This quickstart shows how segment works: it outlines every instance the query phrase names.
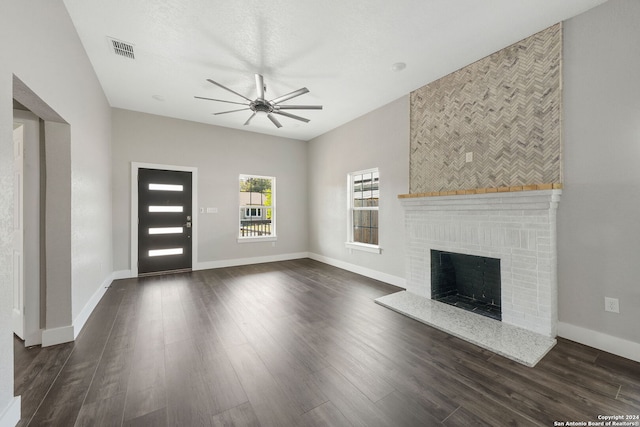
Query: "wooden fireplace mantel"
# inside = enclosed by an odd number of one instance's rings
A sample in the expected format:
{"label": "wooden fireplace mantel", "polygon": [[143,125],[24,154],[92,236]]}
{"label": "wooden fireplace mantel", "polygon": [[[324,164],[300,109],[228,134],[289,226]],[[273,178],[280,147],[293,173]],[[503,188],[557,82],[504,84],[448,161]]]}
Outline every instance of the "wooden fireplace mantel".
{"label": "wooden fireplace mantel", "polygon": [[466,195],[495,193],[514,192],[527,191],[544,190],[561,189],[563,188],[562,183],[548,183],[544,184],[536,184],[520,186],[512,186],[488,188],[482,188],[462,190],[437,191],[431,192],[421,193],[401,194],[397,196],[400,199],[445,196]]}

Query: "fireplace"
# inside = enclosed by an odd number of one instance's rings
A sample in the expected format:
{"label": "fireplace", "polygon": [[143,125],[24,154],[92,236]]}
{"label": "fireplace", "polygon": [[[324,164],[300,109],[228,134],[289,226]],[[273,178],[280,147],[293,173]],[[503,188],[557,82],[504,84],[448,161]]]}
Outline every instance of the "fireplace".
{"label": "fireplace", "polygon": [[500,259],[442,251],[431,249],[431,299],[438,301],[497,320],[501,320],[501,292]]}
{"label": "fireplace", "polygon": [[557,329],[556,226],[556,212],[561,193],[559,189],[546,190],[499,192],[439,196],[407,195],[400,198],[405,211],[406,261],[406,288],[409,293],[433,300],[433,290],[439,286],[432,279],[432,251],[463,254],[494,259],[497,264],[501,283],[499,294],[493,293],[494,304],[501,306],[501,321],[548,337],[555,337]]}

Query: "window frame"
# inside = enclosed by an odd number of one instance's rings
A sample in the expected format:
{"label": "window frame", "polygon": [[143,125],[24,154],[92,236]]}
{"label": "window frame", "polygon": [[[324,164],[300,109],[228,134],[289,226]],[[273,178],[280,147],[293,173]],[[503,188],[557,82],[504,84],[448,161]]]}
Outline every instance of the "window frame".
{"label": "window frame", "polygon": [[[276,177],[252,174],[245,174],[241,173],[238,178],[238,192],[239,196],[238,205],[239,206],[238,213],[237,233],[236,238],[238,243],[265,242],[273,242],[277,241],[276,212]],[[271,181],[271,205],[267,206],[247,205],[243,205],[240,199],[240,182],[244,179],[248,179],[249,178],[267,179]],[[255,209],[257,214],[259,210],[261,215],[262,214],[261,210],[267,208],[271,210],[271,234],[264,236],[241,236],[241,222],[243,219],[242,213],[247,209]]]}
{"label": "window frame", "polygon": [[[350,250],[357,250],[371,253],[380,254],[382,250],[380,243],[380,193],[381,189],[380,184],[380,171],[378,167],[374,168],[351,172],[347,174],[347,240],[345,243],[345,247]],[[378,206],[360,207],[354,206],[354,180],[355,176],[368,174],[377,172],[378,182]],[[378,244],[371,244],[358,242],[354,241],[354,221],[353,219],[355,211],[371,211],[374,210],[378,212],[378,221],[377,232]]]}

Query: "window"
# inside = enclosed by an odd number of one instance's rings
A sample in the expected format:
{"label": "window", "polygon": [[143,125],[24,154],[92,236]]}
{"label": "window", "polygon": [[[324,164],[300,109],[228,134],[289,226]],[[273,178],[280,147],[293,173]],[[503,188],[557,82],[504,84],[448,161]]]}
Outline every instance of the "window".
{"label": "window", "polygon": [[349,198],[348,203],[348,237],[346,246],[351,249],[356,249],[380,253],[379,242],[378,216],[379,212],[379,170],[377,168],[364,171],[355,172],[348,175]]}
{"label": "window", "polygon": [[275,240],[276,235],[275,218],[275,177],[271,177],[250,175],[240,175],[239,182],[239,196],[240,206],[239,213],[239,231],[238,240],[243,242],[259,240]]}

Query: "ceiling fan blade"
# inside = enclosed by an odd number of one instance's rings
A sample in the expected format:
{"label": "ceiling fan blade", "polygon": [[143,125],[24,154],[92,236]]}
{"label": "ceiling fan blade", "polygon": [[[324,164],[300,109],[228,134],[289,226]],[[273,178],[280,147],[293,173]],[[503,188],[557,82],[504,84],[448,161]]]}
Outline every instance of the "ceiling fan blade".
{"label": "ceiling fan blade", "polygon": [[281,128],[282,126],[278,120],[270,113],[266,115],[277,128]]}
{"label": "ceiling fan blade", "polygon": [[309,92],[309,90],[305,87],[302,88],[274,99],[270,101],[269,102],[274,105],[304,94]]}
{"label": "ceiling fan blade", "polygon": [[231,89],[226,87],[221,84],[214,81],[210,79],[207,79],[209,82],[236,95],[241,97],[246,100],[250,102],[254,101],[237,92]]}
{"label": "ceiling fan blade", "polygon": [[244,124],[245,125],[249,125],[250,122],[256,115],[255,111],[247,120]]}
{"label": "ceiling fan blade", "polygon": [[264,83],[263,76],[259,74],[255,74],[255,78],[257,91],[257,95],[258,99],[264,100],[265,92],[265,87]]}
{"label": "ceiling fan blade", "polygon": [[324,106],[318,105],[279,105],[274,108],[278,110],[291,109],[303,109],[318,110],[322,110]]}
{"label": "ceiling fan blade", "polygon": [[224,100],[210,98],[197,96],[194,96],[194,98],[213,101],[222,102],[240,105],[250,105],[246,103],[244,103],[236,102]]}
{"label": "ceiling fan blade", "polygon": [[249,110],[249,108],[242,108],[244,109],[239,109],[227,111],[215,113],[212,114],[214,115],[218,115],[230,113],[235,112]]}
{"label": "ceiling fan blade", "polygon": [[277,114],[294,119],[307,123],[311,120],[295,115],[282,111],[275,111],[274,109],[273,114]]}

